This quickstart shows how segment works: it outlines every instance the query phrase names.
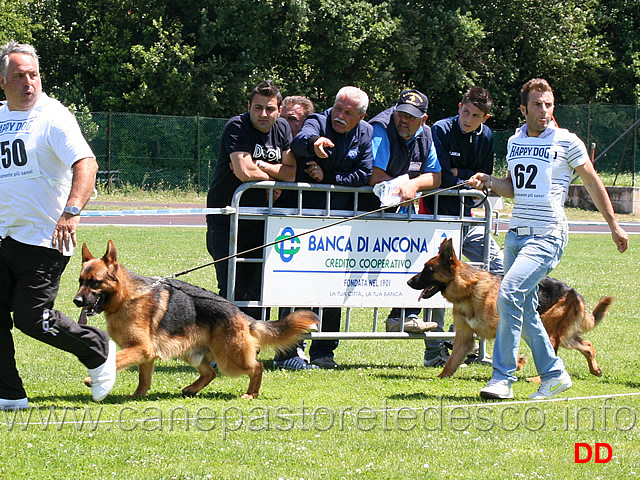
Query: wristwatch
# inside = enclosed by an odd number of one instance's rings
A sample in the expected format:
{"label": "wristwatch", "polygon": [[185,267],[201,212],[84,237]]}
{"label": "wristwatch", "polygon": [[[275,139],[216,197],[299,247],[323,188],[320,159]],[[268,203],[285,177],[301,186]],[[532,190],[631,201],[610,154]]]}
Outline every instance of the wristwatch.
{"label": "wristwatch", "polygon": [[66,206],[63,210],[64,213],[67,213],[73,216],[76,216],[80,214],[82,210],[81,208],[77,206],[72,205],[70,206]]}

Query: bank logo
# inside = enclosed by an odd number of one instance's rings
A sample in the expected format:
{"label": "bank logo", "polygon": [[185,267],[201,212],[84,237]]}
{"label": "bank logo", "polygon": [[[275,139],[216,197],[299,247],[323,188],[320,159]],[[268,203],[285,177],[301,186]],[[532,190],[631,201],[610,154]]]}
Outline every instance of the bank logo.
{"label": "bank logo", "polygon": [[275,250],[280,256],[281,260],[286,263],[291,261],[294,255],[300,251],[300,238],[295,236],[294,230],[290,227],[285,227],[276,239]]}

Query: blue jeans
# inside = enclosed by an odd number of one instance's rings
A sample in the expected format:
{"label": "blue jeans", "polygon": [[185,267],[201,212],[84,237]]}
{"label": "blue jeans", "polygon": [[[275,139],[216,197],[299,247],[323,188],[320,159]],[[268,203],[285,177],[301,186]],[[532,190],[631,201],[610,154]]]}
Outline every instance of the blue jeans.
{"label": "blue jeans", "polygon": [[560,376],[564,370],[564,364],[555,352],[537,311],[538,301],[538,283],[559,263],[567,239],[550,236],[519,236],[510,231],[505,238],[505,251],[504,255],[506,272],[500,288],[497,303],[499,319],[493,354],[493,379],[513,381],[517,380],[515,374],[520,340],[521,336],[530,347],[538,373],[543,381]]}
{"label": "blue jeans", "polygon": [[[482,262],[484,259],[484,227],[480,226],[471,226],[464,232],[462,248],[462,253],[470,262]],[[493,273],[500,274],[504,273],[504,265],[503,254],[499,246],[492,236],[490,236],[489,247],[489,271]]]}

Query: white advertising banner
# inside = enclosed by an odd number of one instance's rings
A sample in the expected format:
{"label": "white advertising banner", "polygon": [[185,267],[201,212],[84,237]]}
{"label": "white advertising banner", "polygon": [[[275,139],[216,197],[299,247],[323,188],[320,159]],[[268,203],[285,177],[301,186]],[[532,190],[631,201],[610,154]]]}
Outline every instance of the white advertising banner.
{"label": "white advertising banner", "polygon": [[336,222],[336,219],[269,216],[266,222],[267,243],[284,240],[266,249],[263,296],[263,304],[272,306],[363,307],[410,307],[433,308],[451,306],[439,294],[427,300],[418,300],[420,292],[409,287],[407,281],[422,270],[424,263],[437,254],[441,243],[446,238],[452,238],[457,255],[461,237],[461,224],[456,222],[359,220],[350,221],[306,234],[310,231]]}

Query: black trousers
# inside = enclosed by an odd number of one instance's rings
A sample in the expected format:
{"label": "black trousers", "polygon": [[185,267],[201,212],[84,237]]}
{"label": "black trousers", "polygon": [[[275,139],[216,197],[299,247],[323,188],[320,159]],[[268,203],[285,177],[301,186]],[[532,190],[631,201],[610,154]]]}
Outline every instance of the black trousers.
{"label": "black trousers", "polygon": [[[309,356],[311,360],[326,356],[333,357],[334,351],[338,346],[339,340],[312,340],[309,352]],[[335,307],[328,307],[323,309],[322,324],[321,332],[339,332],[341,320],[341,308]],[[297,348],[304,348],[304,342],[300,341],[298,344],[285,351],[277,353],[273,360],[282,361],[297,355]],[[291,309],[279,309],[279,318],[283,318]],[[319,313],[318,308],[313,308],[312,311]]]}
{"label": "black trousers", "polygon": [[[234,301],[242,301],[259,300],[261,296],[262,278],[262,263],[238,262],[236,266],[236,275]],[[229,250],[230,235],[228,221],[211,223],[207,231],[207,248],[214,261],[229,256]],[[262,245],[264,237],[264,221],[257,221],[246,220],[239,223],[237,245],[237,252],[239,253]],[[228,261],[223,261],[215,264],[219,295],[227,298],[228,286]],[[241,309],[247,314],[257,319],[261,318],[261,308],[245,307]],[[260,258],[263,254],[263,250],[259,249],[241,256],[245,258]]]}
{"label": "black trousers", "polygon": [[[337,340],[312,340],[309,352],[309,357],[313,360],[325,356],[334,357],[334,350],[338,347],[339,341]],[[320,331],[325,332],[336,332],[340,331],[341,315],[341,308],[337,307],[323,308],[322,323],[322,327]],[[317,313],[319,309],[312,309]]]}
{"label": "black trousers", "polygon": [[[0,376],[0,398],[9,399],[19,399],[27,396],[17,369],[15,358],[15,349],[11,330],[14,326],[27,335],[54,347],[73,354],[88,368],[98,367],[106,361],[109,341],[107,333],[93,326],[81,325],[53,308],[58,291],[60,278],[70,258],[53,249],[23,244],[8,237],[0,240],[0,365],[2,369]],[[43,316],[48,317],[47,322],[43,322]]]}

